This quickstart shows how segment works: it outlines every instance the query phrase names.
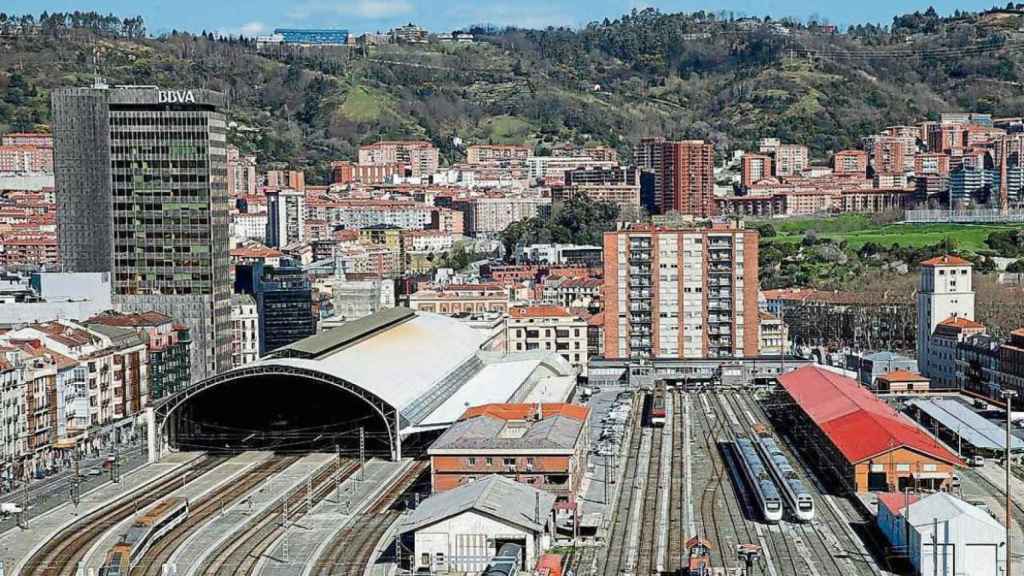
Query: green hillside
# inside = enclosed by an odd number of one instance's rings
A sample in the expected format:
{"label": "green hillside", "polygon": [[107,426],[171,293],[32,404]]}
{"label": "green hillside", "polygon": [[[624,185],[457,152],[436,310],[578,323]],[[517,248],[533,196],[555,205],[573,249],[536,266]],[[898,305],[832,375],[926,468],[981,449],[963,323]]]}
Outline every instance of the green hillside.
{"label": "green hillside", "polygon": [[466,142],[532,142],[541,154],[548,145],[568,141],[612,145],[625,154],[640,136],[712,139],[721,151],[753,145],[759,137],[772,136],[809,145],[815,158],[825,159],[831,150],[857,145],[861,137],[885,126],[920,121],[945,111],[972,110],[1002,116],[1024,115],[1024,33],[1024,14],[1015,7],[981,14],[958,14],[944,18],[930,12],[897,17],[890,26],[857,26],[837,35],[815,25],[732,18],[707,13],[665,14],[648,9],[574,30],[475,29],[477,43],[356,48],[290,49],[261,54],[251,40],[176,33],[149,39],[141,21],[85,14],[0,18],[0,130],[29,129],[49,122],[48,93],[54,87],[89,84],[96,69],[109,83],[203,86],[227,92],[231,98],[232,141],[264,162],[286,161],[309,170],[311,182],[324,177],[328,160],[351,158],[359,144],[384,138],[428,138],[437,145],[448,162],[461,158],[451,143],[455,136]]}

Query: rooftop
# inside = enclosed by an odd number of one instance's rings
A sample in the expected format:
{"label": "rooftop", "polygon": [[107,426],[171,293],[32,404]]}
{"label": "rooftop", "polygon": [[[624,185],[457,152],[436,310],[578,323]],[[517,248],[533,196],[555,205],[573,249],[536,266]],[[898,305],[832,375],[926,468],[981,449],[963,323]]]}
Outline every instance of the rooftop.
{"label": "rooftop", "polygon": [[929,379],[915,372],[906,370],[898,369],[885,373],[878,378],[890,382],[914,382],[927,381]]}
{"label": "rooftop", "polygon": [[853,380],[816,366],[806,366],[781,376],[777,379],[797,404],[822,431],[850,463],[858,463],[901,447],[950,464],[959,464],[960,460],[912,421],[889,406]]}
{"label": "rooftop", "polygon": [[451,426],[428,450],[432,454],[439,451],[490,449],[500,450],[509,449],[534,450],[573,450],[585,425],[589,408],[567,404],[541,404],[541,418],[535,418],[537,404],[489,404],[468,409],[460,420]]}
{"label": "rooftop", "polygon": [[524,484],[498,475],[490,475],[478,481],[432,496],[424,501],[406,518],[398,530],[405,533],[429,526],[461,513],[473,510],[534,532],[542,531],[554,505],[556,496]]}
{"label": "rooftop", "polygon": [[969,261],[954,255],[943,255],[926,260],[920,263],[921,266],[926,267],[951,266],[972,266],[973,264]]}

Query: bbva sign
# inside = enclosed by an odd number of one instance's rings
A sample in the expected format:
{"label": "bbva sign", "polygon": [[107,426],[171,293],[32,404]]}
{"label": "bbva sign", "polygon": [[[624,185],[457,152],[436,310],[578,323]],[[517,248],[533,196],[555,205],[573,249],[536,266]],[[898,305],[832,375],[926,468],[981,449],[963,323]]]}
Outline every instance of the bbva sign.
{"label": "bbva sign", "polygon": [[196,101],[192,90],[158,90],[158,103],[195,103]]}

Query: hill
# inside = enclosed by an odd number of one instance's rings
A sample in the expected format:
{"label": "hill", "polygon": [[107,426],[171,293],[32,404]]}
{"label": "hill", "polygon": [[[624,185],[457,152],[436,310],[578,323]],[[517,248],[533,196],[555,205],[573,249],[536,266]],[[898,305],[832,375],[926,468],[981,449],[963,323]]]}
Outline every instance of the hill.
{"label": "hill", "polygon": [[473,29],[477,43],[258,51],[253,40],[173,32],[155,39],[146,36],[143,21],[80,13],[0,18],[0,130],[25,129],[49,122],[48,93],[57,86],[90,84],[96,70],[110,83],[202,86],[227,92],[231,98],[232,141],[264,162],[283,162],[308,169],[310,182],[325,178],[327,161],[352,157],[359,144],[383,138],[425,138],[434,141],[449,162],[462,157],[451,141],[529,141],[542,150],[560,141],[603,143],[625,152],[641,136],[709,138],[721,151],[753,145],[759,137],[772,136],[809,145],[815,158],[824,160],[830,151],[856,145],[862,136],[888,125],[909,123],[952,110],[972,110],[1002,116],[1024,116],[1024,11],[1013,5],[984,13],[940,17],[931,10],[895,18],[891,26],[855,26],[840,34],[815,23],[734,18],[708,13],[664,14],[650,8],[574,30]]}

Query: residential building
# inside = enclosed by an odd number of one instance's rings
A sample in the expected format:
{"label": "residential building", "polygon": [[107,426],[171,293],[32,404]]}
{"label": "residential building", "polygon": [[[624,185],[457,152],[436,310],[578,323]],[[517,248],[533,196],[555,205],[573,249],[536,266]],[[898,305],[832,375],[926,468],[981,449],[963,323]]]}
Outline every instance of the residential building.
{"label": "residential building", "polygon": [[845,361],[846,369],[857,373],[859,383],[865,386],[872,387],[881,375],[895,371],[918,372],[918,362],[912,358],[891,351],[881,351],[867,354],[847,354]]}
{"label": "residential building", "polygon": [[585,377],[589,360],[587,334],[587,318],[562,306],[542,305],[509,308],[506,323],[506,343],[510,352],[541,350],[558,353]]}
{"label": "residential building", "polygon": [[390,32],[391,40],[396,43],[419,44],[424,44],[428,42],[429,38],[429,31],[419,26],[410,23],[406,25],[393,28]]}
{"label": "residential building", "polygon": [[0,173],[21,174],[53,174],[53,149],[26,145],[0,145]]}
{"label": "residential building", "polygon": [[471,165],[489,163],[517,163],[524,164],[533,152],[530,146],[518,144],[474,144],[467,147],[466,154],[466,162]]}
{"label": "residential building", "polygon": [[604,257],[605,355],[611,358],[720,358],[757,356],[759,344],[758,281],[758,233],[724,224],[707,228],[677,229],[642,226],[604,233]]}
{"label": "residential building", "polygon": [[930,378],[932,388],[947,389],[960,389],[957,348],[969,337],[985,333],[986,329],[984,325],[978,322],[957,316],[951,316],[936,325],[928,339],[927,354],[925,361],[926,374]]}
{"label": "residential building", "polygon": [[504,543],[520,544],[523,551],[521,570],[532,571],[541,553],[551,545],[555,532],[554,497],[550,494],[497,475],[488,475],[475,482],[432,496],[422,502],[400,522],[398,532],[404,540],[412,539],[412,543],[402,543],[413,550],[412,570],[418,573],[443,574],[447,573],[482,574]]}
{"label": "residential building", "polygon": [[788,330],[785,324],[778,317],[766,312],[759,313],[758,349],[760,355],[782,355],[788,353],[789,346],[788,341]]}
{"label": "residential building", "polygon": [[445,315],[449,315],[467,312],[504,312],[508,310],[511,300],[509,289],[497,284],[484,284],[466,285],[454,284],[420,289],[409,296],[409,307],[417,311],[432,312]]}
{"label": "residential building", "polygon": [[235,292],[251,295],[256,302],[259,329],[258,346],[260,356],[316,333],[316,318],[313,312],[312,289],[306,273],[289,260],[283,260],[279,267],[266,267],[259,263],[236,266]]}
{"label": "residential building", "polygon": [[226,159],[227,181],[227,190],[229,198],[244,197],[256,193],[257,179],[256,155],[242,156],[237,148],[233,146],[228,146]]}
{"label": "residential building", "polygon": [[474,198],[463,201],[459,200],[452,204],[454,208],[463,212],[466,234],[481,237],[492,237],[502,232],[511,224],[537,216],[542,210],[550,206],[551,198],[531,197],[492,197]]}
{"label": "residential building", "polygon": [[741,187],[748,188],[756,182],[773,175],[772,166],[772,158],[770,155],[762,154],[744,153],[741,165]]}
{"label": "residential building", "polygon": [[469,408],[426,450],[431,462],[431,482],[434,493],[448,491],[492,474],[498,474],[555,495],[558,501],[574,507],[586,471],[590,445],[589,407],[559,403],[512,403],[508,404],[486,404]]}
{"label": "residential building", "polygon": [[102,326],[131,329],[145,338],[146,346],[146,367],[148,383],[147,387],[149,400],[156,400],[187,388],[191,381],[190,353],[191,339],[188,328],[166,315],[156,312],[123,314],[113,311],[107,311],[86,320],[85,324],[89,329],[103,333]]}
{"label": "residential building", "polygon": [[600,266],[603,259],[603,251],[602,246],[552,243],[554,244],[534,244],[517,247],[515,257],[517,262],[525,262],[558,266],[565,265]]}
{"label": "residential building", "polygon": [[439,164],[438,150],[431,143],[424,141],[381,141],[368,145],[364,145],[359,148],[358,156],[360,165],[392,165],[396,164],[408,167],[410,177],[426,177],[432,175],[438,170]]}
{"label": "residential building", "polygon": [[773,159],[774,175],[780,177],[785,177],[801,174],[809,165],[809,155],[807,146],[792,144],[783,144],[776,138],[766,138],[761,140],[759,150],[762,154],[770,155]]}
{"label": "residential building", "polygon": [[953,365],[956,356],[946,357],[950,350],[942,350],[943,358],[934,357],[931,348],[931,338],[937,326],[947,319],[954,318],[966,321],[973,321],[975,296],[972,284],[972,264],[968,261],[953,255],[946,255],[923,261],[920,266],[920,282],[917,295],[917,355],[920,373],[934,380],[940,376],[934,370],[938,361],[947,368]]}
{"label": "residential building", "polygon": [[405,168],[399,163],[385,164],[374,164],[366,165],[343,161],[332,162],[332,181],[336,184],[344,184],[357,183],[370,185],[387,183],[391,181],[397,176],[404,176]]}
{"label": "residential building", "polygon": [[1012,390],[1017,393],[1015,404],[1024,403],[1024,328],[1013,331],[1010,335],[1010,339],[999,346],[999,377],[1001,389]]}
{"label": "residential building", "polygon": [[258,213],[239,213],[230,215],[233,226],[232,231],[232,238],[242,242],[251,240],[266,244],[266,235],[268,227],[268,214],[264,212]]}
{"label": "residential building", "polygon": [[233,337],[232,348],[232,360],[234,368],[246,365],[257,360],[260,355],[260,333],[259,316],[256,301],[251,294],[232,294],[232,312],[231,316]]}
{"label": "residential building", "polygon": [[862,176],[866,174],[868,165],[868,157],[866,151],[852,149],[850,150],[842,150],[835,153],[833,157],[833,173],[837,175],[858,175]]}
{"label": "residential building", "polygon": [[635,151],[635,163],[640,169],[652,171],[655,175],[654,190],[654,206],[659,213],[677,212],[682,214],[705,218],[715,215],[714,190],[714,145],[699,140],[672,142],[657,138],[641,140]]}
{"label": "residential building", "polygon": [[282,189],[280,190],[267,190],[268,203],[266,241],[267,246],[280,248],[296,242],[301,243],[305,238],[305,193],[291,189]]}
{"label": "residential building", "polygon": [[395,284],[393,280],[382,278],[352,279],[344,278],[336,278],[331,281],[331,290],[334,314],[332,318],[347,322],[368,316],[386,308],[396,307],[395,290]]}
{"label": "residential building", "polygon": [[305,193],[305,183],[304,172],[300,170],[267,170],[265,177],[265,182],[266,188],[273,190],[284,189],[290,189]]}
{"label": "residential building", "polygon": [[[189,327],[194,343],[191,362],[193,379],[199,380],[230,367],[230,292],[228,204],[226,185],[226,124],[222,110],[227,102],[223,94],[203,89],[161,89],[154,87],[97,87],[61,89],[52,93],[54,145],[58,209],[56,226],[64,272],[107,272],[112,273],[114,302],[123,310],[141,312],[155,310],[180,320]],[[147,155],[147,161],[139,165],[139,155]]]}
{"label": "residential building", "polygon": [[1001,360],[1000,356],[1001,342],[991,335],[984,333],[979,333],[966,336],[956,349],[956,361],[957,371],[956,378],[962,390],[989,398],[999,399],[1002,388],[1000,381]]}
{"label": "residential building", "polygon": [[948,176],[950,169],[950,158],[947,154],[935,153],[919,153],[914,156],[914,174],[918,176],[925,175],[929,175]]}

